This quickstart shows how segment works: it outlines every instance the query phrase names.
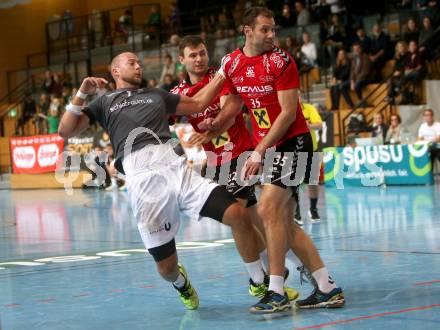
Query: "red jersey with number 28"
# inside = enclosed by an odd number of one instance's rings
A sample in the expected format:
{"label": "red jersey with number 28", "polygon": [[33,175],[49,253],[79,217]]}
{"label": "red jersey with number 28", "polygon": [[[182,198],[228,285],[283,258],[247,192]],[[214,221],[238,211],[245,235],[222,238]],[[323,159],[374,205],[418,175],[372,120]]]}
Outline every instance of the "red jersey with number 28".
{"label": "red jersey with number 28", "polygon": [[[221,135],[213,139],[209,142],[203,145],[204,151],[211,151],[208,155],[208,165],[213,166],[220,165],[237,157],[242,153],[253,148],[252,143],[241,112],[235,119],[234,125]],[[200,113],[193,114],[188,116],[189,123],[192,125],[195,131],[201,133],[202,131],[198,128],[198,124],[207,118],[215,118],[220,110],[220,95],[228,95],[227,86],[225,86],[221,93],[218,95],[206,110]],[[215,76],[216,72],[215,68],[210,68],[202,81],[192,86],[188,77],[171,91],[171,93],[192,96],[208,84],[211,79]],[[228,157],[223,157],[225,152],[233,153]]]}
{"label": "red jersey with number 28", "polygon": [[[281,111],[281,107],[278,100],[277,91],[292,89],[300,89],[299,78],[295,62],[284,50],[275,47],[270,51],[266,52],[261,55],[250,57],[246,56],[240,48],[224,57],[223,62],[224,70],[229,88],[232,93],[239,94],[250,111],[252,119],[253,135],[254,143],[257,144],[266,136]],[[308,127],[303,115],[299,101],[298,100],[296,115],[296,119],[288,129],[285,134],[275,145],[278,145],[290,138],[309,132]]]}

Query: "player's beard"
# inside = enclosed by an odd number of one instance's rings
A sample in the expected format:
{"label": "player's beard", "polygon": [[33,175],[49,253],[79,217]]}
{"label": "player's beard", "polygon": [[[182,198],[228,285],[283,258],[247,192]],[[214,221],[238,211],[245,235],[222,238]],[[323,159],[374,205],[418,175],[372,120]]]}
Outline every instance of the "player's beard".
{"label": "player's beard", "polygon": [[139,77],[139,78],[133,75],[134,76],[126,76],[122,77],[122,80],[125,82],[130,84],[131,85],[139,87],[140,86],[142,81],[142,77]]}

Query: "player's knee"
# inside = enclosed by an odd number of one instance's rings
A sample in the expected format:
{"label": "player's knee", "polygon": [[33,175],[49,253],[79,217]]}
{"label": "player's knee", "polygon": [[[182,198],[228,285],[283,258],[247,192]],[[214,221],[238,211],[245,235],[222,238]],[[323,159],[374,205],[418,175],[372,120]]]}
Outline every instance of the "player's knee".
{"label": "player's knee", "polygon": [[223,223],[231,227],[236,230],[252,230],[252,224],[249,213],[246,208],[237,202],[229,206],[224,215],[223,219]]}

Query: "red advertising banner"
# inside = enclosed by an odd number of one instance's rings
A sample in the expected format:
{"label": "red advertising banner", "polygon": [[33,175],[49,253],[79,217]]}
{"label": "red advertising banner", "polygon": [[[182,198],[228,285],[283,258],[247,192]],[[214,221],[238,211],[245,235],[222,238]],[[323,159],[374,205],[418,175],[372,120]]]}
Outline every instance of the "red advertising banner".
{"label": "red advertising banner", "polygon": [[10,140],[11,155],[12,161],[13,173],[18,174],[24,173],[29,174],[52,172],[55,172],[56,164],[63,151],[64,141],[58,134],[52,134],[50,135],[43,135],[23,137],[12,137]]}

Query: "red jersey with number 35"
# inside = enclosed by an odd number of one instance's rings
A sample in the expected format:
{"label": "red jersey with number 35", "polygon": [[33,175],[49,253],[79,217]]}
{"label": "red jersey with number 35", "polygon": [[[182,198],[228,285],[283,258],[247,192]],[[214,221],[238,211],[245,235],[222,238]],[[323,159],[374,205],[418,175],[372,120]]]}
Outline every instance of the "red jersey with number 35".
{"label": "red jersey with number 35", "polygon": [[[241,112],[235,119],[235,123],[227,131],[203,145],[204,151],[211,151],[208,154],[208,165],[213,166],[220,165],[237,157],[242,153],[253,148],[253,146]],[[203,132],[198,128],[198,124],[207,118],[215,118],[220,111],[220,96],[229,94],[226,85],[221,92],[214,100],[206,110],[200,113],[193,114],[188,116],[189,123],[193,126],[194,130],[199,133]],[[205,86],[208,84],[211,79],[215,76],[216,72],[215,68],[210,68],[202,81],[192,86],[188,77],[171,91],[172,93],[193,96]],[[223,157],[225,152],[233,153],[228,157]]]}
{"label": "red jersey with number 35", "polygon": [[[250,57],[246,56],[240,48],[224,57],[223,64],[228,87],[231,92],[240,95],[251,113],[252,121],[254,143],[257,144],[266,136],[281,111],[281,107],[278,100],[277,91],[300,88],[299,78],[296,65],[294,61],[284,50],[274,47],[271,51],[266,52],[261,55]],[[275,145],[278,145],[290,138],[309,132],[308,127],[303,115],[299,101],[297,102],[296,119],[288,129],[285,134]]]}

